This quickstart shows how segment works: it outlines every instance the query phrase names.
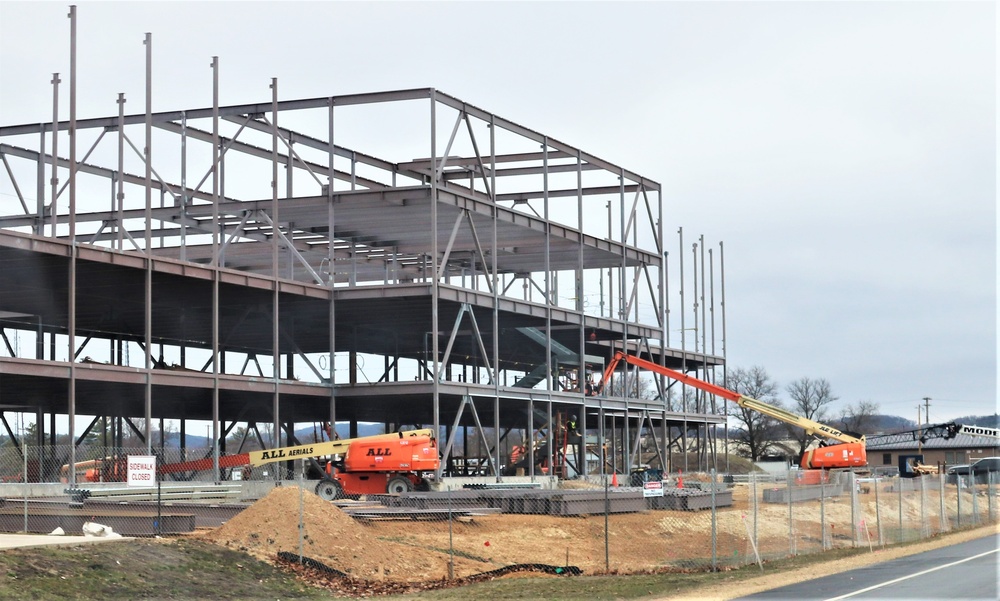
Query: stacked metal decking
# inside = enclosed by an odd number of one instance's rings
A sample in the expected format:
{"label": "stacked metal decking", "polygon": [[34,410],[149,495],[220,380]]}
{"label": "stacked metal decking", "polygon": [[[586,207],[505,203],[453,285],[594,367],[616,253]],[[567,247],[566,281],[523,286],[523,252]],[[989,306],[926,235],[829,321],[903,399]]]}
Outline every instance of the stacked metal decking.
{"label": "stacked metal decking", "polygon": [[[576,490],[539,490],[469,489],[444,492],[416,492],[393,496],[386,495],[377,497],[377,501],[388,507],[404,507],[422,510],[467,510],[475,508],[488,508],[510,514],[575,515],[587,515],[609,513],[631,513],[654,509],[679,510],[697,510],[710,508],[712,504],[712,493],[690,489],[665,489],[663,497],[644,497],[641,489],[631,488],[613,488],[606,492],[602,489]],[[715,503],[717,507],[732,506],[732,491],[721,491],[716,493]]]}
{"label": "stacked metal decking", "polygon": [[[662,497],[650,497],[646,499],[650,509],[694,511],[698,510],[711,509],[713,502],[712,492],[698,489],[686,488],[664,489]],[[716,490],[714,497],[715,507],[728,507],[733,505],[732,490]]]}

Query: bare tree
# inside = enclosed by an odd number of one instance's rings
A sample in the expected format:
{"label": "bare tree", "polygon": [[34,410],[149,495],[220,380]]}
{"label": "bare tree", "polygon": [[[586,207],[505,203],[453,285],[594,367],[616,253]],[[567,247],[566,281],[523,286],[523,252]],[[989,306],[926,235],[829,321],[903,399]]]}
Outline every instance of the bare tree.
{"label": "bare tree", "polygon": [[[784,431],[778,421],[757,411],[737,406],[729,412],[740,425],[734,439],[738,447],[755,462],[773,448]],[[730,371],[727,378],[728,387],[743,395],[780,407],[780,402],[777,398],[778,385],[770,378],[765,369],[759,366],[755,366],[748,369],[737,368]]]}
{"label": "bare tree", "polygon": [[854,434],[871,434],[874,427],[876,417],[879,413],[880,409],[878,403],[868,400],[863,400],[853,404],[848,404],[841,410],[840,425],[842,430]]}
{"label": "bare tree", "polygon": [[[824,379],[811,379],[806,376],[790,383],[786,389],[793,404],[792,412],[798,415],[824,424],[828,419],[827,407],[837,399],[832,393],[831,387],[828,381]],[[799,454],[804,453],[814,438],[803,429],[789,424],[788,429],[792,437],[799,442]]]}

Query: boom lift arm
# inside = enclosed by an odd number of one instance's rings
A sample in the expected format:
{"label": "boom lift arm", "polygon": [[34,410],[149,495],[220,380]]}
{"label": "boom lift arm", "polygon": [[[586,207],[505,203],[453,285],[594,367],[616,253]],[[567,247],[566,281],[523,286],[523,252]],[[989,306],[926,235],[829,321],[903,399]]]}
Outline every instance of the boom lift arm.
{"label": "boom lift arm", "polygon": [[960,424],[953,424],[956,428],[956,433],[976,436],[980,436],[996,438],[1000,438],[1000,429],[989,428],[976,426],[972,426]]}
{"label": "boom lift arm", "polygon": [[825,424],[794,414],[783,409],[657,364],[619,351],[615,355],[605,370],[597,390],[598,394],[602,391],[621,362],[645,369],[734,402],[741,407],[750,409],[791,425],[803,428],[807,434],[832,439],[842,444],[823,446],[819,449],[807,450],[801,459],[801,467],[806,468],[860,467],[866,465],[865,437],[844,432]]}
{"label": "boom lift arm", "polygon": [[960,434],[972,436],[978,436],[994,438],[1000,438],[1000,430],[951,422],[947,423],[923,426],[916,429],[894,433],[875,435],[867,438],[867,443],[872,446],[921,441],[922,444],[928,440],[940,438],[951,439]]}

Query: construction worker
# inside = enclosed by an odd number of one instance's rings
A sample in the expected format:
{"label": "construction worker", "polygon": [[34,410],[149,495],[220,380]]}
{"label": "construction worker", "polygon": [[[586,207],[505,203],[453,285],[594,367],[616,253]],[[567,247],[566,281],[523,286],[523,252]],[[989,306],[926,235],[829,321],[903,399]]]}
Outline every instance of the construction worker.
{"label": "construction worker", "polygon": [[577,417],[575,414],[570,416],[569,420],[566,423],[566,429],[569,442],[574,442],[577,437],[578,439],[580,435],[578,427]]}
{"label": "construction worker", "polygon": [[573,414],[569,418],[565,425],[567,438],[567,444],[572,447],[574,457],[572,463],[577,472],[577,476],[582,476],[583,446],[583,441],[577,419],[577,415]]}

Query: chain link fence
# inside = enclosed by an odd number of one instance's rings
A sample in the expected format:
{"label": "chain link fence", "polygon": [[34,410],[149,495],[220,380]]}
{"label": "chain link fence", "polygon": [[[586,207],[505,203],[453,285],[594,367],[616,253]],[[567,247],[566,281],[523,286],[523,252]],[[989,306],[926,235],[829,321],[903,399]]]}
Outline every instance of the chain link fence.
{"label": "chain link fence", "polygon": [[849,547],[872,549],[927,538],[952,530],[998,522],[998,473],[976,476],[864,477],[848,472],[789,471],[779,475],[661,474],[658,470],[572,480],[545,477],[447,478],[423,492],[413,490],[399,494],[352,495],[348,486],[343,497],[331,502],[316,496],[316,474],[307,460],[269,465],[267,470],[234,467],[217,470],[207,449],[153,453],[161,470],[148,485],[128,486],[124,479],[129,456],[146,456],[146,449],[77,448],[76,485],[70,485],[67,448],[0,448],[0,531],[79,534],[92,531],[130,536],[196,536],[259,556],[307,563],[339,578],[367,582],[398,582],[466,579],[513,570],[549,571],[553,573],[645,573],[657,571],[718,570],[791,556]]}

